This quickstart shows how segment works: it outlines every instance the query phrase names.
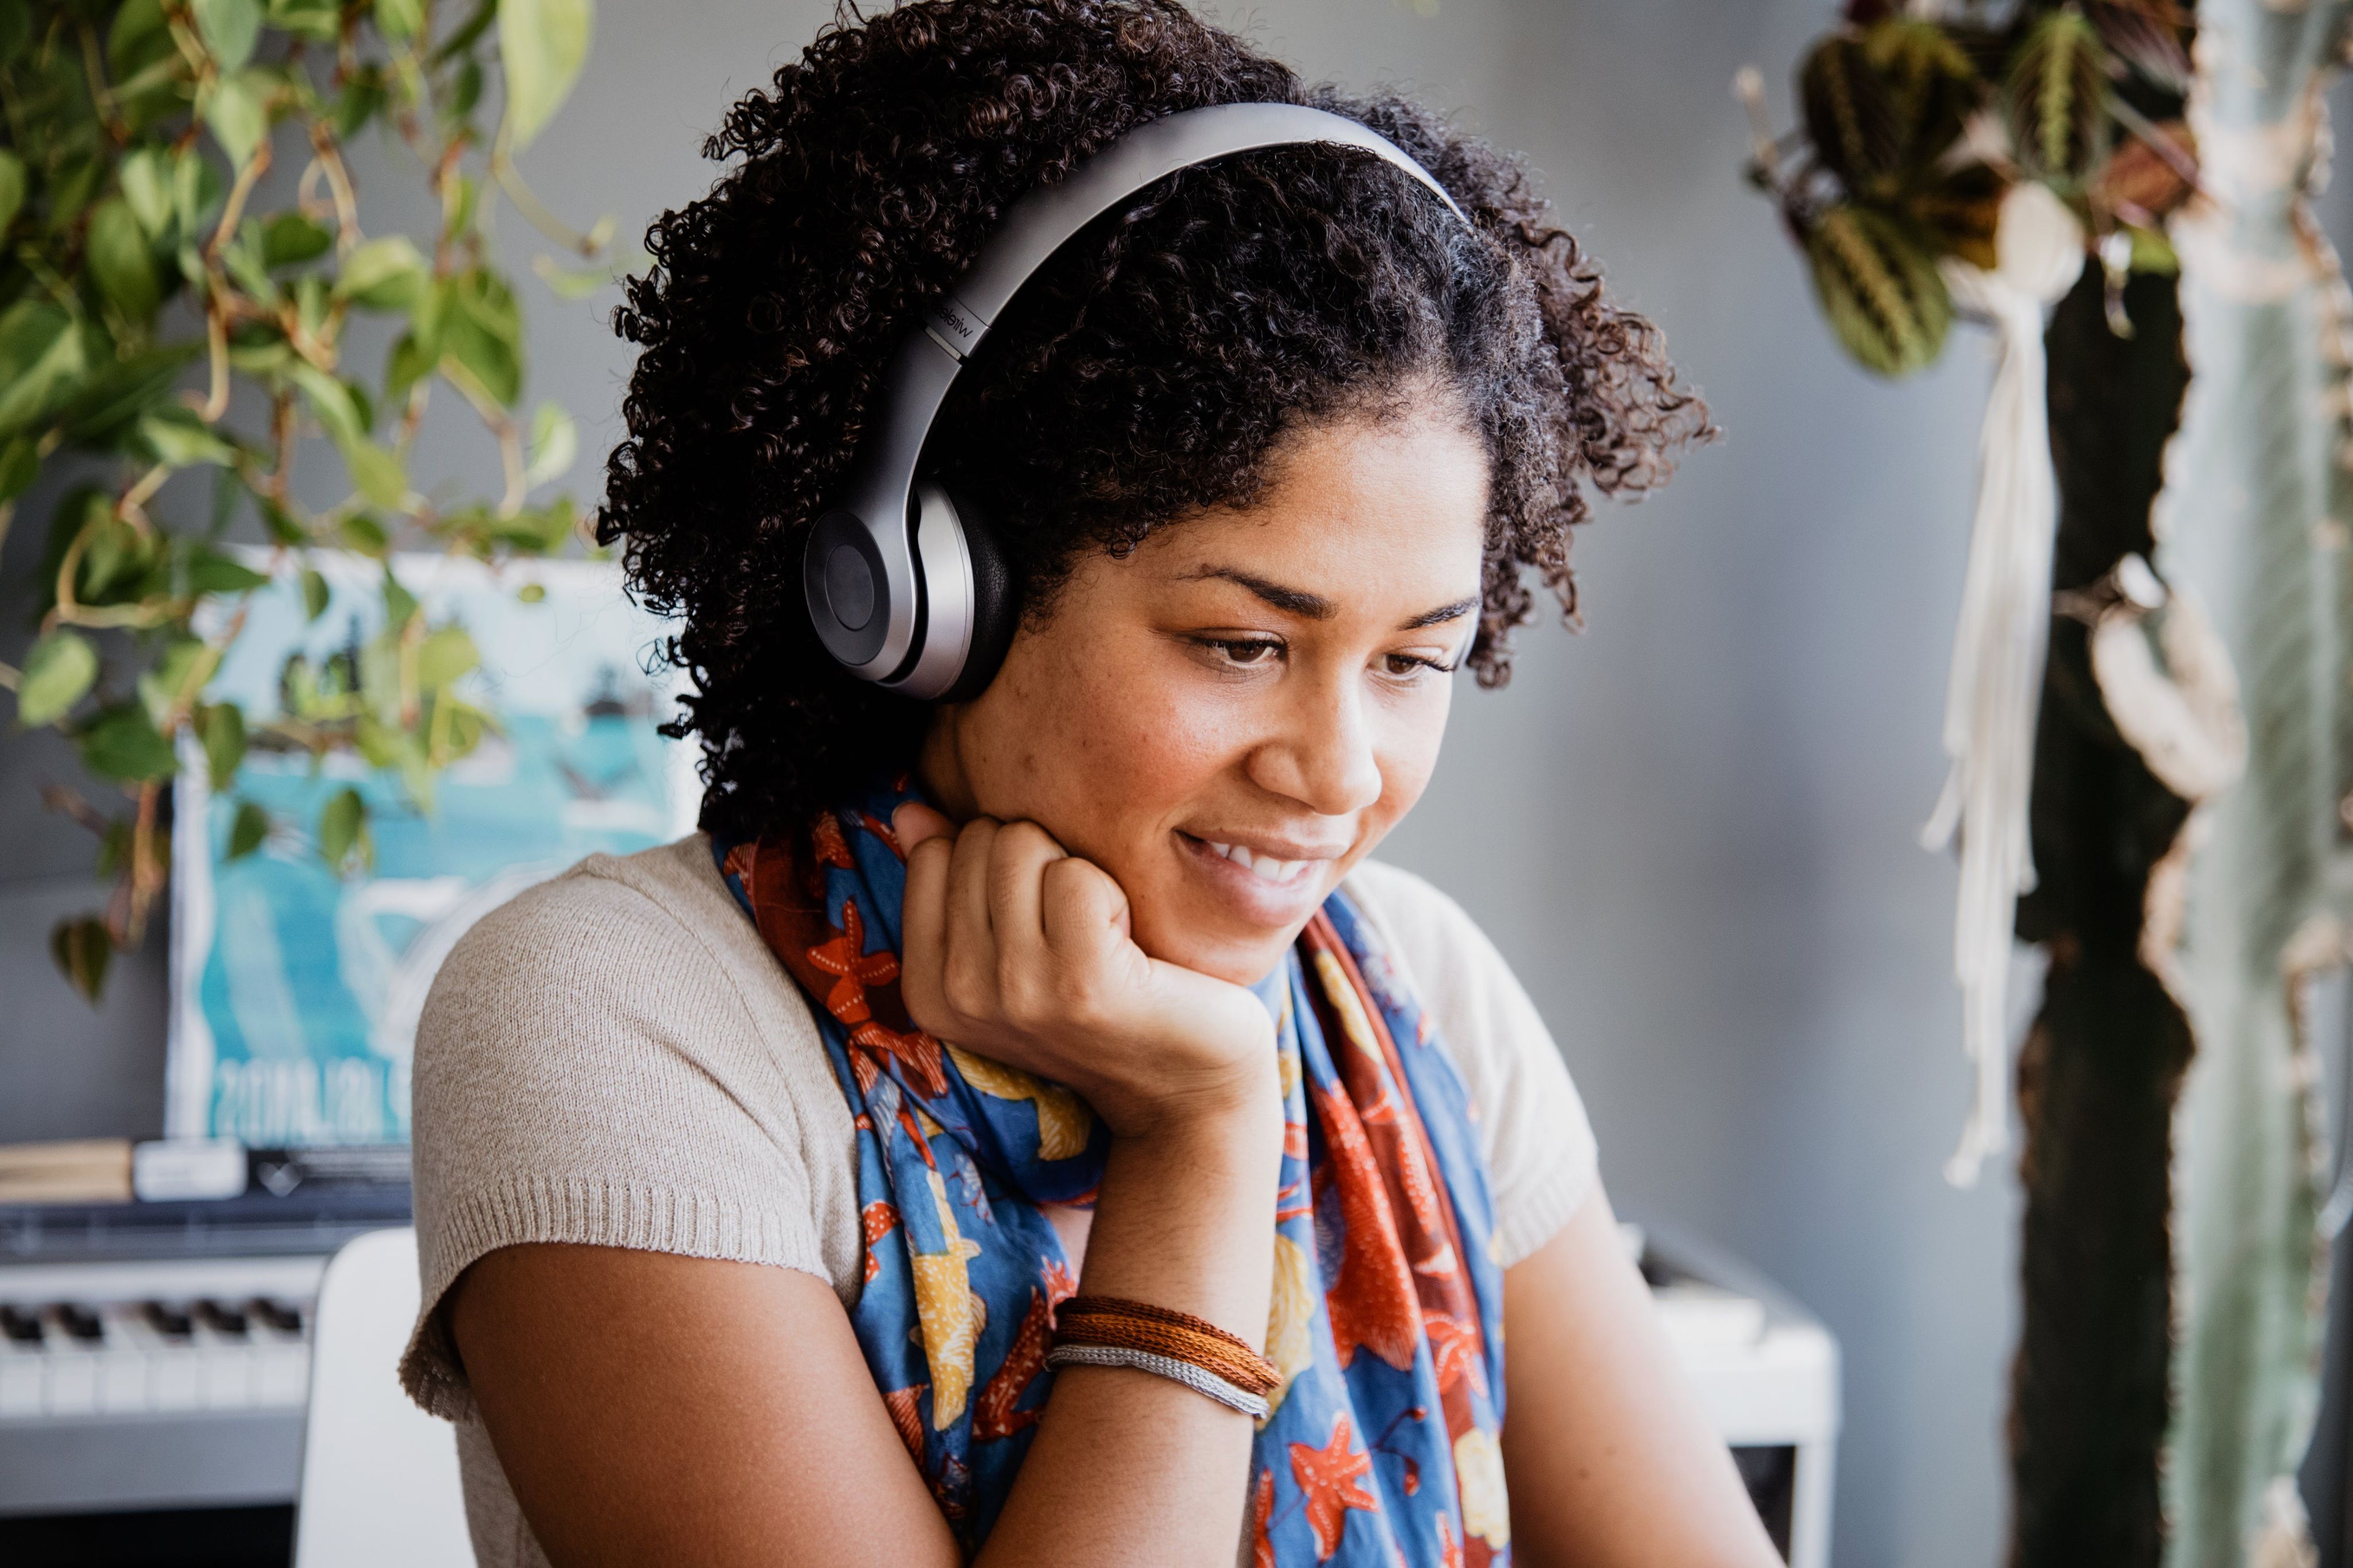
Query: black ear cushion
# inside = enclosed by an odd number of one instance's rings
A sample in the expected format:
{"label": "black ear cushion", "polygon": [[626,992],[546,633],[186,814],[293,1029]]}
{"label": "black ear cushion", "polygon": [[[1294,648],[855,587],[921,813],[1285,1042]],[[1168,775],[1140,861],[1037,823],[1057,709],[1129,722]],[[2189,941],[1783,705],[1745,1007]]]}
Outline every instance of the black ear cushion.
{"label": "black ear cushion", "polygon": [[1012,574],[985,509],[960,491],[950,496],[973,568],[975,616],[972,643],[963,669],[940,701],[963,702],[977,698],[990,684],[1002,663],[1018,622],[1019,608]]}

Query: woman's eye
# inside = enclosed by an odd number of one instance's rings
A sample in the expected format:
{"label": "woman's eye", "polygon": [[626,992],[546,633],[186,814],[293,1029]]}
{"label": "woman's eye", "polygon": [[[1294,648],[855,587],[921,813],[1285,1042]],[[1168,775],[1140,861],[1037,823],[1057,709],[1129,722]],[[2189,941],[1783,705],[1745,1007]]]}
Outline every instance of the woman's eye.
{"label": "woman's eye", "polygon": [[1424,657],[1406,654],[1390,654],[1384,657],[1383,662],[1386,672],[1391,677],[1398,679],[1410,679],[1426,672],[1441,674],[1448,673],[1451,668]]}
{"label": "woman's eye", "polygon": [[1267,640],[1220,640],[1210,645],[1224,654],[1226,661],[1232,665],[1246,667],[1260,666],[1271,661],[1281,654],[1281,644]]}

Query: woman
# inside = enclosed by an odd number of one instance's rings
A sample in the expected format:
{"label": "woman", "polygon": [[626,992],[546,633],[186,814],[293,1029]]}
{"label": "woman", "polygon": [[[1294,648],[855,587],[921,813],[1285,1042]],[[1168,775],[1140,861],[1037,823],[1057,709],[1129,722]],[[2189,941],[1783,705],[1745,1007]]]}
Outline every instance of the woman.
{"label": "woman", "polygon": [[[1500,685],[1528,567],[1570,608],[1566,542],[1588,488],[1640,491],[1705,423],[1641,320],[1614,309],[1514,164],[1403,102],[1307,91],[1291,72],[1166,0],[928,0],[832,30],[733,110],[708,151],[736,161],[708,197],[658,221],[621,329],[642,348],[601,523],[645,599],[684,620],[673,651],[695,684],[681,727],[705,746],[705,835],[625,859],[595,858],[484,921],[443,969],[417,1042],[416,1159],[427,1307],[405,1371],[414,1394],[458,1421],[470,1519],[484,1563],[1203,1563],[1763,1564],[1775,1560],[1728,1461],[1683,1393],[1599,1184],[1584,1114],[1541,1023],[1484,936],[1428,884],[1365,858],[1426,784],[1460,664]],[[972,700],[923,705],[851,679],[826,656],[800,604],[802,542],[852,455],[891,352],[965,269],[1008,204],[1141,123],[1208,103],[1314,101],[1373,127],[1437,175],[1467,223],[1379,159],[1324,145],[1266,150],[1184,170],[1105,214],[1025,285],[955,384],[929,460],[992,518],[1023,612],[996,678]]]}

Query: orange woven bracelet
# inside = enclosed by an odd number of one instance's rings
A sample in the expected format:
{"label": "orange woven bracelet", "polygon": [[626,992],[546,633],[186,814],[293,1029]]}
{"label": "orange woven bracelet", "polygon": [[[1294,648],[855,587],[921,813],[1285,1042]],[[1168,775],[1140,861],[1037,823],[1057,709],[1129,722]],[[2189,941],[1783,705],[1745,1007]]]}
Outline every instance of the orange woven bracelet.
{"label": "orange woven bracelet", "polygon": [[1198,1317],[1145,1303],[1105,1297],[1075,1297],[1060,1304],[1056,1312],[1057,1343],[1132,1349],[1168,1357],[1202,1368],[1251,1394],[1262,1395],[1271,1392],[1282,1381],[1279,1370],[1241,1339]]}

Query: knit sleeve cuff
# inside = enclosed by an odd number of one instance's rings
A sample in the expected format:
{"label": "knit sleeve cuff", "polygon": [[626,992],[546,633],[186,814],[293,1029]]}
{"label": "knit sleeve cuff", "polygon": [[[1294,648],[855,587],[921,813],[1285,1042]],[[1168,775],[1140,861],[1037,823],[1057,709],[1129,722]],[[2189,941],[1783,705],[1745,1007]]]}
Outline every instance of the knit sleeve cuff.
{"label": "knit sleeve cuff", "polygon": [[1507,1269],[1540,1250],[1575,1215],[1598,1184],[1598,1165],[1590,1140],[1583,1140],[1564,1150],[1542,1177],[1497,1194],[1495,1227],[1490,1249],[1499,1267]]}
{"label": "knit sleeve cuff", "polygon": [[472,1418],[474,1402],[441,1309],[448,1289],[472,1262],[503,1247],[547,1243],[607,1247],[795,1268],[831,1282],[808,1217],[748,1205],[708,1192],[591,1177],[516,1176],[464,1197],[419,1230],[421,1311],[398,1368],[403,1387],[414,1402],[434,1415],[455,1421]]}

